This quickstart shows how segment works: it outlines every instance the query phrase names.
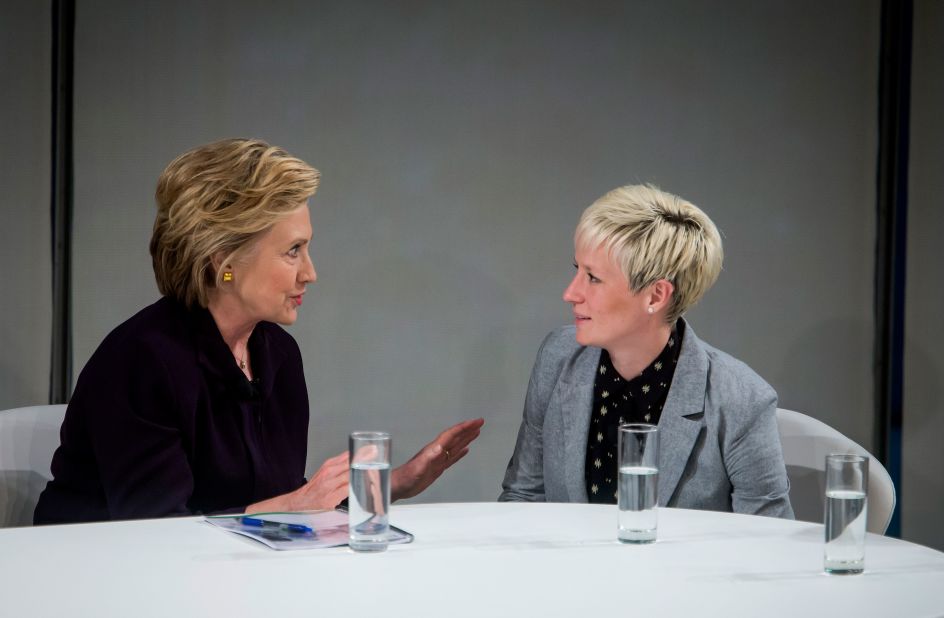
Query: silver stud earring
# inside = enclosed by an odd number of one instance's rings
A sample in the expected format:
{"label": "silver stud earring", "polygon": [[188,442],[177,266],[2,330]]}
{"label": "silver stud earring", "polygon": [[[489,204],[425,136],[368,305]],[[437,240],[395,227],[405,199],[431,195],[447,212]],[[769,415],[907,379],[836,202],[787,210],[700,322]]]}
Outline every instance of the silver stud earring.
{"label": "silver stud earring", "polygon": [[647,311],[648,311],[649,314],[653,314],[654,313],[654,309],[652,307],[648,307]]}

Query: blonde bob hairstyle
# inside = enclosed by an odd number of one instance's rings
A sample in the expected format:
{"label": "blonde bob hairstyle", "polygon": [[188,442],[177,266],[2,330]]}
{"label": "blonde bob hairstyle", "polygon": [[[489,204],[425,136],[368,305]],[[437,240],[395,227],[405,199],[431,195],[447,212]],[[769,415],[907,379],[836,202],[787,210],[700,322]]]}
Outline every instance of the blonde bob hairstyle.
{"label": "blonde bob hairstyle", "polygon": [[718,278],[722,267],[723,255],[721,239],[716,227],[706,214],[688,201],[650,185],[628,185],[610,191],[586,209],[579,220],[575,234],[575,243],[580,247],[592,249],[603,246],[620,267],[629,282],[630,290],[636,293],[662,279],[672,282],[674,289],[666,319],[671,325],[688,309],[697,303]]}
{"label": "blonde bob hairstyle", "polygon": [[222,264],[242,257],[252,245],[253,240],[268,229],[282,217],[300,207],[319,188],[320,172],[281,149],[255,139],[228,139],[197,147],[181,155],[169,164],[159,178],[156,191],[157,214],[150,243],[153,268],[160,294],[175,298],[188,306],[207,306],[210,289],[220,285],[223,273],[213,265],[213,257],[222,257]]}

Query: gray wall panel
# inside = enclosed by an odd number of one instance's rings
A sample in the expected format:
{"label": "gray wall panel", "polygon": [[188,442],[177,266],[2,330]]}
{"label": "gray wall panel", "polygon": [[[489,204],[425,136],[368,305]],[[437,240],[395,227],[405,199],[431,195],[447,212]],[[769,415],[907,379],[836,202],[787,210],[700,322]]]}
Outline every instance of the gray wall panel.
{"label": "gray wall panel", "polygon": [[944,434],[944,390],[941,385],[944,374],[944,331],[940,324],[944,309],[944,289],[941,285],[941,237],[944,232],[944,211],[941,207],[944,184],[941,173],[944,159],[944,78],[944,3],[925,0],[915,3],[909,196],[908,259],[906,299],[906,332],[904,393],[902,531],[905,538],[944,550],[944,528],[940,525],[944,511],[944,450],[941,445]]}
{"label": "gray wall panel", "polygon": [[512,449],[531,363],[543,335],[570,315],[560,296],[571,274],[571,232],[581,209],[605,191],[625,182],[653,181],[702,205],[725,232],[727,259],[721,281],[690,318],[702,337],[751,364],[781,392],[783,404],[814,414],[869,446],[871,425],[871,290],[878,33],[877,2],[762,3],[381,2],[333,3],[167,2],[150,5],[82,2],[77,33],[76,364],[80,367],[107,331],[156,296],[147,253],[155,178],[172,156],[197,143],[232,135],[262,136],[322,168],[324,186],[313,201],[314,257],[320,276],[292,332],[302,346],[312,403],[311,464],[343,449],[347,431],[375,426],[393,430],[400,461],[453,420],[483,414],[489,423],[470,457],[420,500],[492,500]]}
{"label": "gray wall panel", "polygon": [[51,76],[50,27],[51,17],[49,3],[29,0],[5,0],[0,6],[0,81],[4,92],[0,99],[0,234],[0,364],[0,409],[47,403],[49,391],[51,312],[50,182],[50,86]]}

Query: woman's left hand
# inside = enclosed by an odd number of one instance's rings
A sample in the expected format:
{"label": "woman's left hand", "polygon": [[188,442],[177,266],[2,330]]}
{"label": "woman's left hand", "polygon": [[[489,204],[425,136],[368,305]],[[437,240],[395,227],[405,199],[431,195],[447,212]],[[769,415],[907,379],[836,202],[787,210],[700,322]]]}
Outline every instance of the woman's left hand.
{"label": "woman's left hand", "polygon": [[431,442],[424,447],[407,462],[392,471],[391,486],[391,500],[405,499],[418,495],[437,479],[442,473],[468,453],[470,443],[477,438],[485,420],[480,418],[459,423],[442,432]]}

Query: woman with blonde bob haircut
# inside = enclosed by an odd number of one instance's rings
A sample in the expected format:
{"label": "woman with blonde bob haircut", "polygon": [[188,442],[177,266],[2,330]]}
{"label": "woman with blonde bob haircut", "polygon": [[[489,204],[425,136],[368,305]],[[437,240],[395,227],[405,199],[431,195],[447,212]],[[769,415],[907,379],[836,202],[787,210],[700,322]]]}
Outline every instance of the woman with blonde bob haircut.
{"label": "woman with blonde bob haircut", "polygon": [[222,256],[222,262],[229,262],[252,247],[254,238],[271,227],[283,216],[295,210],[315,194],[320,182],[320,172],[282,150],[257,140],[232,139],[213,143],[184,153],[171,162],[159,178],[155,196],[158,207],[150,247],[157,286],[162,295],[175,297],[186,305],[208,306],[211,290],[221,288],[224,270],[213,264],[213,257]]}
{"label": "woman with blonde bob haircut", "polygon": [[[172,161],[160,176],[156,192],[157,212],[150,246],[156,281],[162,298],[117,327],[103,341],[80,374],[62,426],[61,443],[52,460],[53,477],[40,497],[34,516],[35,523],[59,523],[227,512],[293,511],[332,508],[348,496],[348,453],[329,458],[308,481],[304,478],[307,450],[309,407],[300,352],[293,338],[279,326],[295,323],[308,284],[317,279],[308,251],[312,234],[307,201],[319,187],[319,171],[261,140],[231,139],[196,147]],[[483,423],[481,419],[460,423],[446,430],[390,476],[393,499],[416,496],[466,453]]]}
{"label": "woman with blonde bob haircut", "polygon": [[788,483],[775,418],[777,399],[775,391],[745,364],[701,341],[681,316],[705,295],[720,274],[724,254],[719,233],[707,215],[688,201],[649,185],[622,186],[604,195],[583,212],[575,233],[575,275],[562,296],[573,307],[574,324],[554,330],[542,343],[531,377],[516,446],[505,475],[500,500],[615,503],[618,495],[617,434],[622,423],[656,424],[660,435],[658,502],[660,506],[726,511],[792,518]]}

